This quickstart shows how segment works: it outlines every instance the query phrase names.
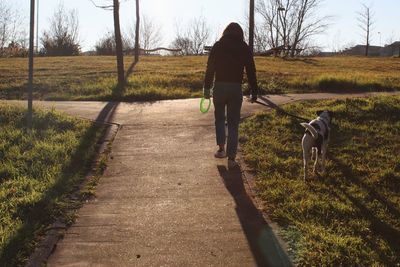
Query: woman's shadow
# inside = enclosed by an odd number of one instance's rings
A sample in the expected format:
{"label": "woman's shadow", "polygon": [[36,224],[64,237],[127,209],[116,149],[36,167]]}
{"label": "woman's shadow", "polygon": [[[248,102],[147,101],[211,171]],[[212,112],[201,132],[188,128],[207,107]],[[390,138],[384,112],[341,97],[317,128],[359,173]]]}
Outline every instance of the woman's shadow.
{"label": "woman's shadow", "polygon": [[244,184],[242,172],[240,168],[229,170],[224,166],[218,164],[217,168],[226,188],[232,196],[236,204],[235,209],[255,260],[256,260],[258,266],[293,266],[286,252],[280,245],[275,235],[261,213],[254,204],[251,198],[247,193]]}

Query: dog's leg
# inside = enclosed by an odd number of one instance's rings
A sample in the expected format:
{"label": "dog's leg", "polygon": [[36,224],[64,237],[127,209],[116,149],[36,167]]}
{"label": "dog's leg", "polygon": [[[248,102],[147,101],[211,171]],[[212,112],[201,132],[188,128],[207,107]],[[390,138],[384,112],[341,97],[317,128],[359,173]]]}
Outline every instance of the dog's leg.
{"label": "dog's leg", "polygon": [[316,157],[317,149],[313,147],[311,150],[312,151],[311,156],[311,161],[316,159]]}
{"label": "dog's leg", "polygon": [[308,164],[310,157],[311,159],[310,151],[306,149],[303,146],[303,160],[304,176],[304,181],[306,182],[308,179]]}
{"label": "dog's leg", "polygon": [[313,167],[313,171],[314,173],[318,172],[318,164],[320,160],[319,153],[320,155],[320,150],[319,152],[317,148],[312,148],[315,149],[315,159]]}
{"label": "dog's leg", "polygon": [[311,157],[309,141],[306,135],[304,135],[302,139],[303,160],[304,180],[306,182],[308,178],[308,164],[309,160]]}
{"label": "dog's leg", "polygon": [[321,157],[321,171],[322,175],[325,175],[326,171],[325,164],[327,149],[327,143],[322,146]]}

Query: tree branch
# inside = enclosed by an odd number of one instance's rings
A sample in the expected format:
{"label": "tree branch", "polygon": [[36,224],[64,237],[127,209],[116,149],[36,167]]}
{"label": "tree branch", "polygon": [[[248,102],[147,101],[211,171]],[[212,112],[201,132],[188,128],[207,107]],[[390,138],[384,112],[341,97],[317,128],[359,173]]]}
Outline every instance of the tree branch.
{"label": "tree branch", "polygon": [[95,7],[107,10],[113,10],[114,6],[112,5],[98,5],[93,1],[95,0],[89,0]]}

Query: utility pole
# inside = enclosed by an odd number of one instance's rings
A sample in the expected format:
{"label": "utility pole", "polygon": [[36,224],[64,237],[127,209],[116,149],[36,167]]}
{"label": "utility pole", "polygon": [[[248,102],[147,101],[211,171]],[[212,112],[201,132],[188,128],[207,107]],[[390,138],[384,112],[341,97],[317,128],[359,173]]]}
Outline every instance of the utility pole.
{"label": "utility pole", "polygon": [[34,45],[35,13],[35,0],[31,0],[30,17],[30,31],[29,52],[29,67],[28,88],[28,110],[27,123],[28,129],[32,128],[33,106],[33,99],[32,101],[33,95],[33,81],[34,49]]}
{"label": "utility pole", "polygon": [[120,15],[119,11],[120,7],[120,0],[113,0],[113,5],[114,27],[115,39],[116,47],[117,61],[118,83],[118,88],[122,90],[125,84],[124,64],[123,57],[124,59],[123,53],[123,49],[121,32],[120,23]]}
{"label": "utility pole", "polygon": [[136,64],[139,60],[139,58],[140,50],[139,52],[140,47],[139,43],[140,27],[140,17],[139,4],[139,0],[136,0],[136,21],[135,38],[135,62]]}
{"label": "utility pole", "polygon": [[38,47],[39,49],[39,0],[35,0],[37,1],[36,14],[36,53],[37,55],[39,51]]}
{"label": "utility pole", "polygon": [[254,52],[254,0],[250,0],[250,6],[249,23],[249,46],[252,52]]}

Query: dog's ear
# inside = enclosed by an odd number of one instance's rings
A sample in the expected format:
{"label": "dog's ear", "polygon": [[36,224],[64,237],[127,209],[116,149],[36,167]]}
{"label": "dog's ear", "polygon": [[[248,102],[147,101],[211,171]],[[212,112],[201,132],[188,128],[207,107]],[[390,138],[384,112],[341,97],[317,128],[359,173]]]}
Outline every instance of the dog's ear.
{"label": "dog's ear", "polygon": [[319,116],[325,111],[322,110],[320,110],[316,112],[316,115]]}

